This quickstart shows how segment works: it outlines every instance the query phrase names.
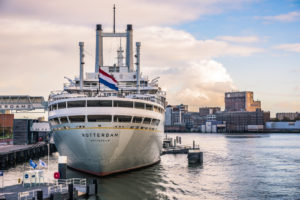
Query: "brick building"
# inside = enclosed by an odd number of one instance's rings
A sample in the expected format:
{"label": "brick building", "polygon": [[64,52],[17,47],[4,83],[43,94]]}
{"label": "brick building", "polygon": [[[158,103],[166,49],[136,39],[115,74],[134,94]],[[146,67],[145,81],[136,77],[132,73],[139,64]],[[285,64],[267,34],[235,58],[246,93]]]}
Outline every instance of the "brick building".
{"label": "brick building", "polygon": [[257,110],[257,109],[261,109],[261,102],[259,101],[254,101],[253,98],[253,92],[249,91],[245,91],[243,92],[229,92],[225,93],[225,111],[231,112],[232,111],[246,111],[253,112]]}

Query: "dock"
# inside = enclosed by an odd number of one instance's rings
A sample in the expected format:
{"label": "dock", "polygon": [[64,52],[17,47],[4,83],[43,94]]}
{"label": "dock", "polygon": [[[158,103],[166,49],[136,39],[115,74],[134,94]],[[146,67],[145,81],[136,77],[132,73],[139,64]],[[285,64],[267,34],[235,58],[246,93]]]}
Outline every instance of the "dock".
{"label": "dock", "polygon": [[[50,199],[57,200],[77,199],[79,197],[94,195],[97,187],[95,184],[87,184],[86,179],[73,178],[71,179],[59,179],[53,180],[47,183],[39,184],[35,186],[28,187],[28,186],[22,184],[18,184],[6,187],[2,189],[0,195],[0,199],[11,200],[31,199],[35,199],[40,200],[38,199],[46,200]],[[91,187],[93,188],[91,193]]]}
{"label": "dock", "polygon": [[[29,161],[29,159],[37,159],[44,156],[48,155],[48,143],[44,142],[39,142],[35,144],[25,145],[6,145],[0,146],[0,170],[6,170],[17,165],[17,164],[21,164],[25,162]],[[50,143],[49,146],[49,154],[51,154],[56,151],[56,149],[55,145]]]}

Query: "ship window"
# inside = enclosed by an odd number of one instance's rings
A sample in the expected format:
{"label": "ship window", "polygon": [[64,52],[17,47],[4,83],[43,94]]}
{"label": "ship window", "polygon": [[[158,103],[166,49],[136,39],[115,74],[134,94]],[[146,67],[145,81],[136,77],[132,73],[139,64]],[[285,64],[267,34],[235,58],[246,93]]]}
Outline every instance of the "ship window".
{"label": "ship window", "polygon": [[133,117],[133,123],[141,123],[142,121],[142,117]]}
{"label": "ship window", "polygon": [[133,102],[129,101],[114,101],[114,107],[124,107],[133,108]]}
{"label": "ship window", "polygon": [[151,124],[156,126],[159,125],[160,121],[161,120],[155,119],[153,119],[151,123]]}
{"label": "ship window", "polygon": [[52,106],[52,110],[57,110],[57,104],[53,104]]}
{"label": "ship window", "polygon": [[50,119],[50,122],[52,126],[58,125],[59,123],[59,122],[58,118],[52,118],[54,119]]}
{"label": "ship window", "polygon": [[81,107],[85,107],[86,103],[86,101],[68,101],[68,105],[67,103],[68,107],[68,108]]}
{"label": "ship window", "polygon": [[106,100],[102,101],[104,100],[90,100],[88,101],[87,102],[87,106],[90,107],[112,107],[112,101]]}
{"label": "ship window", "polygon": [[135,102],[135,108],[140,109],[144,109],[145,108],[145,104],[143,103]]}
{"label": "ship window", "polygon": [[149,104],[146,104],[146,110],[153,110],[153,105]]}
{"label": "ship window", "polygon": [[85,122],[85,116],[83,115],[79,116],[69,116],[69,119],[71,123]]}
{"label": "ship window", "polygon": [[61,124],[66,123],[68,123],[68,121],[67,117],[61,117],[60,120]]}
{"label": "ship window", "polygon": [[65,109],[66,107],[66,102],[60,102],[62,103],[58,103],[58,109]]}
{"label": "ship window", "polygon": [[156,106],[154,106],[154,111],[156,112],[160,112],[158,107]]}
{"label": "ship window", "polygon": [[129,116],[114,116],[114,122],[131,123],[129,122],[131,122],[131,118],[133,117]]}
{"label": "ship window", "polygon": [[88,122],[111,122],[112,120],[112,116],[110,115],[89,115],[88,118]]}
{"label": "ship window", "polygon": [[151,120],[151,118],[144,118],[143,124],[150,124]]}

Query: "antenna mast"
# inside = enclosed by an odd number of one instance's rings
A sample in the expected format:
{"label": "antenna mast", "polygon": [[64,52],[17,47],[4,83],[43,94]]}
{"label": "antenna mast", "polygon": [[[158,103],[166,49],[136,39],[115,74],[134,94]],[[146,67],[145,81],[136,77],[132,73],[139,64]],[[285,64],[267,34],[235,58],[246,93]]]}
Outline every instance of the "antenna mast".
{"label": "antenna mast", "polygon": [[115,35],[115,5],[114,3],[113,12],[113,32]]}

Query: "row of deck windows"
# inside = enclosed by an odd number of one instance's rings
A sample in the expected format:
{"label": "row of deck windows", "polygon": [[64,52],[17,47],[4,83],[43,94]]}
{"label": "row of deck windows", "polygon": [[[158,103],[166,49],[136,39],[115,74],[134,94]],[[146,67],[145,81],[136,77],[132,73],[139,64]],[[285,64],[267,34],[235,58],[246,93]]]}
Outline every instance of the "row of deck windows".
{"label": "row of deck windows", "polygon": [[59,109],[71,108],[86,107],[118,107],[133,108],[140,109],[153,110],[157,112],[163,113],[164,111],[163,109],[157,106],[149,104],[137,102],[127,101],[122,101],[102,100],[86,100],[88,101],[83,100],[81,101],[71,101],[63,102],[56,104],[51,105],[49,108],[50,112],[51,111]]}
{"label": "row of deck windows", "polygon": [[130,123],[145,124],[149,124],[157,126],[159,125],[160,121],[159,119],[150,118],[146,118],[135,116],[131,116],[117,115],[113,116],[109,115],[87,115],[89,116],[82,115],[78,115],[76,116],[68,116],[50,119],[50,121],[51,125],[55,125],[67,123],[76,123],[95,122],[111,122]]}

